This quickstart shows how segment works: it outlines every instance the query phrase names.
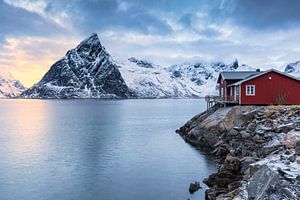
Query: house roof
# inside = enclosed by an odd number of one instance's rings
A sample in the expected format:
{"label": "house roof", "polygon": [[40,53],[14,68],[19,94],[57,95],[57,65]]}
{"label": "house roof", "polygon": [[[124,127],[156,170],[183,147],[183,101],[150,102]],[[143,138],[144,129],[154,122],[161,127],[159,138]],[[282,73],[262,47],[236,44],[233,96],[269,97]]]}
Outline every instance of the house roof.
{"label": "house roof", "polygon": [[219,82],[221,77],[225,80],[242,80],[248,77],[259,74],[260,73],[262,72],[259,71],[224,71],[220,72],[220,74],[218,78],[218,82]]}
{"label": "house roof", "polygon": [[286,73],[284,73],[274,69],[269,69],[271,70],[264,71],[254,75],[247,77],[246,78],[242,80],[237,82],[230,85],[228,85],[228,87],[233,86],[239,85],[243,83],[244,82],[251,80],[263,75],[268,73],[270,72],[274,72],[290,78],[293,79],[298,80],[296,81],[300,81],[300,79],[290,75]]}

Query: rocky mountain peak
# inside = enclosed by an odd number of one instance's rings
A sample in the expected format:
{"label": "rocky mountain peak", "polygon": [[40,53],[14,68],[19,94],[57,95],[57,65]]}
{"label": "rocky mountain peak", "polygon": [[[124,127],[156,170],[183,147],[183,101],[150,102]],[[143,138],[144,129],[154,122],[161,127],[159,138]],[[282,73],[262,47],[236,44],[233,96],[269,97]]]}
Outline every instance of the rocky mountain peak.
{"label": "rocky mountain peak", "polygon": [[80,42],[81,43],[77,46],[86,45],[97,45],[97,46],[101,45],[101,43],[97,34],[98,33],[94,33],[92,34],[87,38]]}
{"label": "rocky mountain peak", "polygon": [[72,49],[67,52],[65,57],[69,59],[74,59],[79,60],[77,59],[82,59],[85,61],[90,61],[94,59],[99,56],[109,58],[110,56],[106,51],[104,47],[102,46],[98,36],[96,33],[92,34],[92,35],[81,42],[80,43],[76,48]]}
{"label": "rocky mountain peak", "polygon": [[69,50],[63,58],[52,65],[49,71],[44,76],[41,81],[28,90],[23,93],[22,96],[28,98],[127,98],[132,96],[133,94],[128,88],[121,75],[116,64],[111,61],[111,57],[109,54],[101,44],[97,34],[92,34],[91,36],[81,42],[76,48]]}
{"label": "rocky mountain peak", "polygon": [[237,69],[239,67],[239,63],[237,59],[235,59],[235,60],[232,64],[232,68],[235,69]]}
{"label": "rocky mountain peak", "polygon": [[22,83],[18,80],[15,80],[11,74],[9,74],[11,73],[0,68],[0,98],[12,98],[17,96],[22,93],[25,89],[25,88]]}
{"label": "rocky mountain peak", "polygon": [[284,72],[287,73],[293,73],[296,69],[296,68],[300,63],[300,61],[296,61],[298,62],[288,64],[285,69]]}
{"label": "rocky mountain peak", "polygon": [[299,78],[300,76],[300,61],[296,61],[296,62],[288,64],[285,68],[284,71],[286,73],[288,73],[294,76]]}

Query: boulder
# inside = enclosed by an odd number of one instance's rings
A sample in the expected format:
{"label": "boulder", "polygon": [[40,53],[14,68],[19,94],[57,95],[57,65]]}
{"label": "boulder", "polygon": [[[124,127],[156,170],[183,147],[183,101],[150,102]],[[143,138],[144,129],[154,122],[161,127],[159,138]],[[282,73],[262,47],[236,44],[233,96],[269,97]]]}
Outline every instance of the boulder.
{"label": "boulder", "polygon": [[300,155],[300,140],[296,142],[295,149],[295,153],[296,155]]}
{"label": "boulder", "polygon": [[248,124],[247,129],[247,131],[252,133],[253,132],[256,130],[257,124],[253,123],[249,123],[251,124]]}
{"label": "boulder", "polygon": [[257,143],[263,143],[264,142],[264,138],[258,135],[255,135],[253,138],[253,140]]}
{"label": "boulder", "polygon": [[249,132],[245,131],[241,131],[240,134],[243,139],[249,138],[251,135]]}
{"label": "boulder", "polygon": [[232,173],[237,174],[240,172],[241,168],[242,164],[241,166],[241,161],[236,157],[230,156],[232,155],[227,155],[223,165],[221,169],[224,170],[228,171]]}
{"label": "boulder", "polygon": [[296,159],[297,164],[300,164],[300,156],[297,156]]}
{"label": "boulder", "polygon": [[232,129],[227,133],[231,136],[237,136],[239,133],[239,131],[235,129]]}
{"label": "boulder", "polygon": [[286,134],[281,142],[286,148],[295,148],[296,146],[296,144],[299,140],[300,142],[300,131],[291,131]]}
{"label": "boulder", "polygon": [[280,179],[279,175],[275,172],[270,169],[266,166],[262,166],[252,177],[249,182],[247,189],[248,191],[249,199],[257,200],[262,199],[266,196],[268,190],[276,185],[276,184]]}
{"label": "boulder", "polygon": [[202,181],[209,187],[213,187],[215,186],[219,188],[227,188],[229,184],[239,180],[239,177],[236,175],[229,172],[217,172],[219,173],[214,173],[212,174],[207,178]]}
{"label": "boulder", "polygon": [[190,183],[189,190],[189,191],[191,194],[197,191],[201,188],[200,183],[201,182],[195,181],[194,183]]}

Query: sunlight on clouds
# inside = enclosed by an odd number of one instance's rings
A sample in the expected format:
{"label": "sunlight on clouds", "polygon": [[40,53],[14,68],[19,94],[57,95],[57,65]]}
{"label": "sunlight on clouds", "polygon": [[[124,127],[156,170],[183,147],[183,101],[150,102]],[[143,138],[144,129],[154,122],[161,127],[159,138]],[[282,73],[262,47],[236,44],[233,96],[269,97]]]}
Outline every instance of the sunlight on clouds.
{"label": "sunlight on clouds", "polygon": [[74,30],[74,27],[70,18],[66,11],[57,12],[53,13],[45,12],[48,3],[47,0],[40,0],[36,1],[26,0],[4,0],[4,2],[5,2],[16,7],[22,8],[28,11],[33,12],[38,14],[46,19],[47,19],[54,22],[61,27],[65,29],[72,30]]}
{"label": "sunlight on clouds", "polygon": [[29,1],[31,0],[4,0],[4,2],[5,2],[16,7],[19,7],[25,9],[29,11],[34,12],[41,14],[43,14],[45,9],[47,5],[47,0]]}
{"label": "sunlight on clouds", "polygon": [[52,64],[65,55],[66,51],[76,46],[79,40],[74,39],[52,38],[41,38],[26,37],[22,38],[8,38],[6,43],[3,48],[4,49],[0,54],[0,66],[9,70],[15,79],[20,80],[26,87],[30,87],[35,83],[39,81]]}
{"label": "sunlight on clouds", "polygon": [[[15,77],[21,81],[28,87],[40,80],[43,75],[52,64],[63,56],[68,51],[93,32],[98,32],[101,42],[113,57],[125,59],[133,56],[142,59],[148,60],[157,64],[167,66],[189,61],[222,61],[229,63],[236,59],[241,63],[245,63],[255,68],[279,67],[293,61],[299,60],[300,29],[296,27],[289,29],[264,30],[254,29],[248,26],[242,26],[238,23],[234,23],[231,18],[218,19],[217,12],[213,14],[207,9],[184,10],[186,9],[174,10],[142,7],[140,11],[146,13],[144,22],[139,24],[140,18],[131,17],[136,15],[136,2],[123,0],[107,1],[107,12],[101,13],[102,19],[108,19],[98,24],[99,9],[106,9],[98,1],[94,1],[93,7],[86,10],[81,10],[81,5],[86,5],[84,1],[73,1],[68,6],[59,1],[48,5],[46,0],[35,1],[31,0],[3,0],[11,5],[36,13],[48,22],[60,26],[65,32],[55,32],[50,39],[48,33],[53,29],[46,29],[45,33],[32,33],[30,38],[27,32],[23,37],[10,35],[8,39],[8,34],[3,38],[7,40],[4,46],[0,46],[0,67],[9,69]],[[225,11],[230,13],[235,6],[231,0],[217,2],[218,11]],[[167,26],[171,31],[161,32],[155,30]],[[164,23],[150,23],[154,20]],[[44,28],[38,25],[37,30]],[[69,35],[73,38],[68,39]],[[116,15],[116,18],[110,18]]]}

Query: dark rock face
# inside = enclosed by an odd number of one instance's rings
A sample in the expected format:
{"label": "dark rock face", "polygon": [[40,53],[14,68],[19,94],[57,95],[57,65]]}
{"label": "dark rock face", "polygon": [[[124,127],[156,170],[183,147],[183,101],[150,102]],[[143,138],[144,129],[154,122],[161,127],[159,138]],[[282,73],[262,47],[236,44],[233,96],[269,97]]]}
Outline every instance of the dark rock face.
{"label": "dark rock face", "polygon": [[266,167],[262,167],[261,169],[256,172],[249,183],[248,190],[249,198],[252,199],[263,199],[267,189],[270,188],[274,187],[274,185],[278,182],[280,178],[278,174],[272,171]]}
{"label": "dark rock face", "polygon": [[111,60],[110,56],[100,42],[97,34],[93,34],[88,38],[80,43],[77,47],[67,52],[64,58],[63,58],[51,66],[50,70],[45,74],[41,81],[20,95],[26,98],[127,98],[135,96],[129,89],[125,83],[116,65]]}
{"label": "dark rock face", "polygon": [[296,155],[300,156],[300,141],[298,141],[296,142],[295,153]]}
{"label": "dark rock face", "polygon": [[298,65],[300,63],[298,62],[294,63],[291,63],[287,65],[284,71],[286,73],[293,73],[295,70],[295,65]]}
{"label": "dark rock face", "polygon": [[128,59],[130,61],[137,64],[139,67],[150,68],[154,68],[153,64],[146,61],[135,59],[137,58],[132,57]]}
{"label": "dark rock face", "polygon": [[248,194],[248,198],[257,200],[262,199],[299,199],[300,197],[300,188],[299,181],[295,180],[291,182],[287,179],[282,178],[282,172],[277,173],[274,171],[265,166],[262,166],[251,178],[247,187]]}
{"label": "dark rock face", "polygon": [[212,63],[212,68],[216,70],[214,71],[221,72],[219,71],[230,70],[234,70],[238,68],[239,66],[238,60],[235,60],[232,64],[228,65],[226,65],[226,64],[222,62],[218,62]]}

